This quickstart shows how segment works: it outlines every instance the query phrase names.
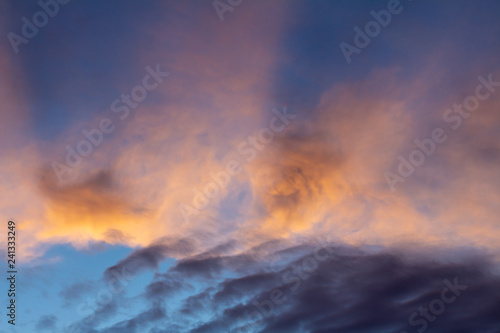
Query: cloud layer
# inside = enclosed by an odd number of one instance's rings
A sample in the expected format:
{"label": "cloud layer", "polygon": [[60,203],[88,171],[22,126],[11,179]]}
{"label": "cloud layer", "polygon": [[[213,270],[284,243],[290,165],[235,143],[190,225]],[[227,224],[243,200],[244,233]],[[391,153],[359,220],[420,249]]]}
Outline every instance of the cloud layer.
{"label": "cloud layer", "polygon": [[[441,332],[450,330],[454,332],[498,332],[499,321],[496,315],[500,296],[497,291],[500,283],[498,272],[487,254],[464,249],[461,255],[442,249],[434,249],[442,259],[436,259],[421,253],[390,250],[362,249],[340,245],[319,239],[291,247],[286,241],[276,241],[260,245],[243,253],[208,255],[181,260],[165,272],[156,275],[136,302],[144,301],[145,307],[141,313],[130,314],[129,319],[98,329],[93,325],[80,324],[84,332],[171,332],[332,332]],[[135,252],[123,261],[134,267],[132,260],[146,251],[159,255],[163,251],[155,246]],[[118,313],[121,306],[114,302],[105,306],[115,308],[114,313]],[[125,304],[132,300],[119,302]]]}

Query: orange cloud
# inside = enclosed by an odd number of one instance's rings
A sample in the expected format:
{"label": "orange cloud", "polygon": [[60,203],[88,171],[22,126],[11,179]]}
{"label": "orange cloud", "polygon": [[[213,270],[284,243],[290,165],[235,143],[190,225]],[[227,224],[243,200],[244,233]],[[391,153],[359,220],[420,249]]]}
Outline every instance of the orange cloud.
{"label": "orange cloud", "polygon": [[[399,153],[410,148],[414,139],[426,135],[417,124],[421,115],[411,103],[419,96],[424,96],[433,84],[428,71],[412,81],[402,80],[399,69],[377,69],[358,82],[336,84],[323,94],[319,104],[309,115],[290,106],[290,111],[301,115],[250,163],[242,163],[243,169],[200,214],[185,222],[178,209],[179,203],[190,203],[195,192],[211,180],[210,173],[224,170],[229,160],[241,158],[237,151],[238,144],[266,125],[272,115],[268,105],[274,82],[272,72],[283,55],[276,46],[288,16],[274,1],[258,6],[250,2],[231,14],[239,19],[221,24],[215,13],[207,19],[202,14],[197,25],[168,20],[147,33],[158,45],[149,50],[139,50],[136,56],[140,64],[163,64],[172,75],[153,92],[158,103],[144,103],[123,121],[113,117],[116,130],[75,169],[67,182],[59,183],[50,166],[52,160],[64,160],[64,147],[82,139],[79,129],[89,124],[79,124],[62,135],[57,142],[36,142],[28,134],[18,138],[2,153],[6,160],[0,167],[5,179],[1,184],[5,199],[2,203],[2,212],[18,221],[24,236],[24,257],[33,257],[46,245],[68,242],[79,248],[87,246],[90,241],[104,241],[142,247],[166,236],[176,239],[197,237],[201,250],[234,238],[250,246],[271,238],[326,235],[347,243],[390,245],[404,243],[426,245],[473,244],[497,250],[499,188],[497,167],[499,146],[496,135],[500,94],[495,96],[444,146],[396,193],[391,193],[383,174],[393,166]],[[15,116],[1,109],[6,128],[28,128],[30,120],[26,110]],[[424,115],[433,121],[441,119],[441,101],[430,104]],[[164,35],[173,30],[179,32],[174,47],[162,47]],[[6,101],[10,108],[28,109],[25,102],[9,95]],[[270,25],[255,25],[258,15],[273,15]],[[0,85],[13,90],[13,74],[0,78]],[[1,68],[11,68],[11,63],[2,51]],[[225,211],[229,200],[236,206],[231,217]],[[117,87],[130,92],[130,87],[117,81]],[[477,138],[464,146],[460,142],[472,137]]]}

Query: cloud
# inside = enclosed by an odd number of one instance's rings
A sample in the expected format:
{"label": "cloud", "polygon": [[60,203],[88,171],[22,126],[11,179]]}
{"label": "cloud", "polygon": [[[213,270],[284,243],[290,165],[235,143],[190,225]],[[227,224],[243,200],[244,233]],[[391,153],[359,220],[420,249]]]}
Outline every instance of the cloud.
{"label": "cloud", "polygon": [[65,302],[65,305],[69,305],[71,304],[75,305],[75,303],[83,299],[84,294],[94,290],[93,282],[89,281],[85,281],[81,282],[74,283],[64,288],[59,294]]}
{"label": "cloud", "polygon": [[[425,137],[433,126],[441,125],[442,112],[474,88],[476,77],[489,69],[475,62],[463,68],[458,81],[451,80],[463,58],[447,61],[456,44],[447,44],[446,52],[424,56],[409,69],[400,60],[389,64],[369,63],[363,73],[352,76],[337,75],[322,54],[333,47],[325,46],[304,55],[299,46],[312,40],[306,35],[294,36],[296,29],[316,18],[315,11],[322,12],[322,19],[335,8],[324,5],[311,7],[304,18],[302,5],[277,2],[248,3],[234,12],[230,30],[220,22],[210,6],[201,8],[196,2],[159,5],[158,10],[170,18],[148,22],[137,21],[140,32],[154,42],[147,48],[136,48],[127,54],[131,82],[124,82],[123,76],[112,72],[106,81],[110,87],[104,94],[111,96],[100,113],[89,112],[86,118],[73,119],[54,140],[40,141],[30,135],[13,137],[5,154],[7,162],[0,167],[7,178],[1,189],[10,196],[1,204],[6,214],[23,222],[24,242],[19,255],[36,256],[51,244],[68,242],[80,249],[103,242],[133,247],[147,247],[166,235],[177,240],[197,236],[197,254],[236,238],[244,248],[270,239],[335,233],[339,240],[351,244],[369,243],[387,245],[409,242],[430,245],[463,243],[490,248],[498,248],[497,207],[497,134],[499,95],[494,95],[424,165],[393,194],[389,192],[383,173],[397,166],[397,156],[414,148],[414,139]],[[238,144],[270,122],[272,108],[286,101],[289,97],[288,110],[298,116],[289,127],[261,151],[200,213],[185,222],[178,208],[180,203],[189,204],[211,179],[211,173],[223,170],[230,159],[245,160],[237,151]],[[85,138],[80,130],[90,128],[103,117],[111,117],[116,128],[90,156],[86,156],[67,182],[60,183],[50,166],[53,161],[64,162],[67,145],[74,145]],[[144,75],[144,67],[158,63],[172,75],[123,121],[109,107],[113,99],[130,90]],[[8,128],[21,129],[34,121],[23,93],[6,95],[6,108],[20,110],[19,114],[2,113]],[[18,69],[6,55],[0,65],[9,71],[1,84],[9,92],[30,82],[17,82]],[[310,87],[300,96],[303,80],[299,78],[287,85],[289,71],[304,74],[309,83],[321,72],[313,94]],[[86,102],[78,92],[72,91],[81,108],[94,106],[93,101]],[[52,90],[67,85],[62,81],[51,83]],[[322,30],[324,23],[314,24],[314,32]],[[338,28],[332,24],[326,24],[327,32]],[[417,39],[418,31],[410,30],[410,36]],[[465,193],[467,187],[475,194],[473,198]],[[436,40],[430,50],[442,44]],[[188,21],[181,19],[187,15],[194,18]]]}
{"label": "cloud", "polygon": [[39,330],[52,330],[56,328],[57,317],[56,317],[53,315],[47,315],[40,317],[36,325],[36,329]]}
{"label": "cloud", "polygon": [[[216,224],[214,215],[230,188],[192,223],[185,224],[178,209],[179,203],[192,201],[194,191],[210,180],[210,172],[222,169],[236,151],[236,145],[261,126],[261,122],[269,119],[273,105],[265,105],[266,87],[272,84],[271,69],[278,56],[277,41],[281,33],[286,11],[277,3],[260,5],[248,4],[231,29],[225,29],[218,20],[212,6],[200,7],[196,1],[180,4],[160,4],[155,8],[170,18],[155,21],[136,19],[142,36],[136,42],[148,39],[158,41],[150,44],[148,49],[134,47],[126,52],[129,69],[115,68],[105,79],[107,88],[99,92],[100,109],[96,111],[95,98],[88,99],[88,88],[94,84],[77,70],[72,83],[55,72],[47,86],[47,94],[40,90],[38,71],[24,77],[37,93],[32,98],[37,106],[21,107],[22,94],[10,94],[4,108],[20,112],[2,112],[2,117],[9,116],[6,127],[14,128],[17,123],[27,127],[36,119],[44,117],[44,124],[56,127],[59,131],[41,140],[35,136],[48,129],[37,127],[23,133],[33,133],[22,137],[23,141],[10,140],[12,148],[5,156],[9,162],[1,166],[10,180],[3,188],[13,199],[3,203],[8,214],[23,221],[25,234],[25,247],[35,254],[46,244],[69,243],[82,250],[91,242],[100,241],[131,246],[147,246],[163,236],[182,238],[195,232],[215,234],[232,223]],[[159,64],[163,70],[171,72],[171,77],[161,85],[126,119],[120,120],[110,108],[111,102],[137,84],[134,74],[140,71],[139,80],[144,76],[144,67]],[[85,138],[81,131],[93,127],[104,117],[109,117],[117,129],[110,135],[105,135],[101,144],[74,169],[64,182],[59,182],[51,166],[52,162],[66,163],[67,145],[72,147]],[[60,99],[77,103],[64,105],[72,111],[65,114],[65,120],[53,118]],[[255,27],[255,19],[263,13],[275,13],[266,25]],[[61,67],[77,69],[80,63],[62,60]],[[218,245],[220,240],[207,237],[205,249]],[[195,25],[181,19],[188,13],[201,24]],[[66,8],[65,17],[80,16],[71,6]],[[2,57],[2,66],[15,73],[7,57]],[[176,37],[170,44],[162,42],[173,30]],[[17,81],[6,78],[5,83],[12,92]],[[228,45],[239,43],[244,38],[245,47],[227,49]],[[95,20],[99,26],[108,15]],[[30,205],[21,205],[22,199],[29,200]],[[83,87],[81,91],[74,90],[74,86]],[[134,45],[127,37],[127,44]],[[102,96],[109,96],[107,103]],[[250,58],[253,66],[247,66]],[[234,76],[235,70],[242,75]],[[21,96],[17,102],[14,96]]]}
{"label": "cloud", "polygon": [[[159,321],[151,326],[152,331],[200,332],[315,332],[412,332],[425,326],[428,332],[440,332],[450,329],[457,332],[493,332],[500,322],[495,314],[498,306],[500,279],[493,257],[489,253],[463,248],[460,253],[448,248],[435,248],[427,252],[418,250],[410,251],[399,248],[361,248],[313,240],[298,246],[267,246],[268,254],[276,260],[249,265],[246,271],[239,271],[241,253],[223,257],[225,265],[221,266],[216,256],[199,259],[197,263],[202,270],[219,272],[201,280],[192,271],[180,269],[186,261],[180,262],[155,278],[145,289],[142,298],[147,306],[155,308],[168,303],[168,321]],[[97,332],[111,332],[118,327],[136,327],[126,321]],[[435,299],[441,299],[445,294],[445,311],[438,311]],[[425,308],[436,310],[428,311],[430,320],[426,319]]]}
{"label": "cloud", "polygon": [[194,248],[193,242],[192,241],[184,239],[173,241],[163,240],[149,246],[135,250],[129,255],[115,265],[106,269],[103,276],[107,279],[113,278],[114,274],[121,274],[124,272],[134,275],[143,270],[148,269],[156,269],[161,261],[168,257],[184,256],[192,252]]}
{"label": "cloud", "polygon": [[51,223],[46,223],[44,232],[38,236],[43,239],[60,238],[69,234],[75,244],[81,247],[87,243],[88,239],[85,233],[92,229],[98,240],[105,240],[110,243],[127,242],[127,236],[117,229],[122,222],[143,219],[148,216],[147,209],[136,206],[123,194],[120,184],[116,181],[113,170],[99,170],[86,176],[81,180],[65,184],[60,184],[51,169],[42,169],[39,178],[39,190],[46,199],[47,203],[47,216],[52,217]]}
{"label": "cloud", "polygon": [[144,329],[144,327],[163,319],[167,318],[165,310],[159,307],[154,307],[142,313],[131,319],[120,322],[110,327],[103,330],[102,333],[129,333],[142,332]]}

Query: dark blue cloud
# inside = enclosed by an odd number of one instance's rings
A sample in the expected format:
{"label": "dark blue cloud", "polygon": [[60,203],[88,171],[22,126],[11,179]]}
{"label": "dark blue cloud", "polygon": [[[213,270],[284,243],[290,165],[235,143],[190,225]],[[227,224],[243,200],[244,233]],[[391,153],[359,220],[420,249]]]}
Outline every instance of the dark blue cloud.
{"label": "dark blue cloud", "polygon": [[[494,272],[494,263],[487,254],[471,253],[462,258],[451,256],[449,250],[437,249],[437,256],[433,258],[426,255],[404,254],[394,250],[364,251],[358,248],[326,244],[306,243],[301,246],[284,247],[282,242],[269,247],[271,260],[255,266],[255,260],[245,261],[241,255],[225,255],[222,267],[218,256],[195,260],[182,260],[163,274],[157,275],[142,297],[150,309],[129,319],[95,331],[89,327],[89,332],[142,332],[138,325],[145,318],[150,318],[146,326],[150,332],[183,332],[198,333],[235,332],[276,333],[294,332],[315,333],[337,332],[342,333],[361,333],[382,332],[386,333],[419,332],[439,333],[452,332],[471,333],[476,332],[499,333],[500,321],[496,313],[500,304],[500,276]],[[197,284],[197,276],[204,271],[216,271],[218,275],[204,275],[205,284]],[[238,265],[248,262],[248,271],[236,275]],[[114,304],[114,311],[119,312],[120,304]],[[187,262],[190,270],[181,269]],[[181,300],[181,308],[173,306]]]}
{"label": "dark blue cloud", "polygon": [[38,321],[36,325],[36,329],[42,331],[47,330],[51,330],[55,329],[57,320],[57,317],[53,315],[46,315],[41,317]]}

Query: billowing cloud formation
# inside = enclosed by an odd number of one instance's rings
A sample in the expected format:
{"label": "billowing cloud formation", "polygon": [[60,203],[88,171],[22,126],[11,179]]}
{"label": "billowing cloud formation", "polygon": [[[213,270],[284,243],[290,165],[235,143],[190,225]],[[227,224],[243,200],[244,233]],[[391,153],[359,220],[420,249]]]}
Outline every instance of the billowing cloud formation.
{"label": "billowing cloud formation", "polygon": [[[489,247],[496,247],[496,199],[470,199],[466,192],[449,190],[465,181],[478,189],[483,188],[491,196],[498,196],[492,183],[495,173],[491,167],[496,162],[494,137],[482,139],[490,153],[479,156],[459,178],[440,179],[442,186],[431,193],[425,184],[432,179],[433,170],[441,170],[442,166],[431,159],[444,160],[451,165],[468,152],[475,154],[476,147],[456,147],[455,137],[470,135],[473,128],[495,127],[494,120],[479,126],[484,120],[478,117],[470,119],[461,132],[450,132],[450,139],[411,177],[399,185],[395,193],[391,193],[383,173],[397,166],[397,156],[414,148],[413,140],[420,137],[417,132],[409,130],[416,121],[408,111],[410,107],[403,97],[403,88],[397,88],[397,72],[375,72],[366,83],[339,86],[326,93],[313,116],[296,120],[267,146],[253,162],[242,165],[244,173],[231,179],[229,185],[198,214],[185,221],[179,210],[179,198],[190,206],[192,200],[212,178],[210,173],[224,170],[229,157],[218,159],[208,147],[198,151],[200,160],[192,166],[205,165],[204,172],[188,171],[191,158],[185,158],[181,167],[160,157],[150,160],[147,150],[140,151],[128,146],[122,148],[125,155],[132,153],[140,164],[152,163],[147,174],[137,173],[135,163],[116,163],[111,169],[94,172],[81,170],[89,173],[81,180],[61,185],[48,168],[42,174],[39,187],[47,202],[47,215],[51,219],[41,237],[64,237],[69,233],[74,244],[84,244],[87,239],[103,240],[108,242],[145,245],[164,235],[179,237],[193,233],[215,235],[224,230],[232,230],[235,226],[220,209],[231,197],[238,195],[245,198],[237,203],[236,219],[241,221],[242,229],[233,231],[244,241],[262,240],[263,234],[289,236],[295,233],[335,232],[336,237],[350,243],[369,242],[384,244],[399,243],[405,241],[436,244],[459,241]],[[497,98],[493,97],[480,109],[483,117],[496,117]],[[380,82],[391,82],[386,91],[393,91],[393,98],[367,87],[376,86]],[[192,193],[179,197],[181,183],[192,185]],[[235,146],[228,148],[227,156],[238,151]],[[483,221],[480,229],[474,221],[479,218]],[[436,207],[436,202],[454,206]],[[146,223],[154,228],[136,228]],[[213,238],[205,236],[208,243],[214,245]],[[179,149],[192,143],[184,140]],[[457,206],[454,202],[469,203]],[[481,216],[471,215],[476,210]]]}
{"label": "billowing cloud formation", "polygon": [[[341,246],[318,239],[298,246],[289,246],[286,241],[274,241],[241,253],[213,255],[182,260],[162,274],[157,274],[141,296],[147,308],[142,312],[118,323],[113,323],[112,315],[103,329],[98,329],[93,325],[84,325],[84,332],[114,332],[119,328],[124,332],[138,332],[147,330],[151,332],[333,332],[442,332],[450,330],[454,332],[495,332],[500,322],[496,314],[499,304],[500,277],[488,254],[463,249],[460,256],[443,249],[434,249],[442,258],[434,259],[422,253],[403,251],[397,255],[395,250]],[[267,253],[265,257],[259,256],[264,247]]]}
{"label": "billowing cloud formation", "polygon": [[[157,21],[153,27],[148,21],[138,22],[143,28],[141,40],[146,36],[159,42],[151,49],[134,55],[135,63],[131,73],[137,69],[138,75],[129,76],[130,85],[123,80],[110,82],[110,99],[103,102],[102,113],[88,113],[86,120],[72,123],[63,131],[52,134],[55,139],[37,142],[36,127],[21,142],[9,140],[11,147],[4,155],[12,163],[2,165],[4,175],[8,175],[13,184],[4,183],[3,193],[11,192],[10,199],[2,203],[2,210],[22,222],[26,235],[23,247],[30,250],[30,254],[40,253],[42,244],[69,242],[81,249],[90,241],[103,241],[134,246],[149,244],[160,236],[181,237],[190,232],[215,231],[205,217],[199,219],[199,223],[190,225],[184,221],[178,207],[181,202],[191,204],[195,189],[208,180],[209,172],[223,168],[235,144],[244,139],[238,133],[250,133],[254,129],[259,129],[260,113],[271,112],[272,103],[264,106],[266,91],[264,83],[270,84],[270,69],[276,58],[275,46],[281,23],[280,16],[274,15],[267,25],[254,28],[255,17],[269,11],[277,12],[278,3],[261,6],[250,6],[239,15],[238,29],[220,30],[220,25],[210,6],[199,12],[199,4],[192,2],[183,6],[176,4],[156,6],[170,16],[170,20]],[[172,75],[155,89],[137,109],[129,109],[128,117],[121,119],[122,113],[114,113],[110,107],[114,99],[131,90],[144,77],[146,65],[154,68],[158,64],[163,71],[170,71]],[[66,165],[68,150],[77,150],[78,143],[87,138],[80,131],[96,129],[102,118],[111,118],[115,131],[111,134],[105,135],[101,144],[93,147],[91,155],[82,157],[81,163],[61,169],[63,181],[59,180],[52,166],[54,162]],[[183,12],[197,16],[200,25],[193,26],[189,21],[180,20],[179,15]],[[160,42],[172,28],[180,33],[172,43],[165,44]],[[247,48],[232,48],[228,58],[227,47],[243,39],[247,42]],[[16,109],[18,105],[3,105],[2,116],[13,116],[6,109]],[[5,76],[5,85],[12,90],[17,81]],[[2,57],[2,66],[16,68],[15,62],[8,63],[9,57]],[[89,83],[81,76],[77,76],[73,79],[86,88]],[[15,207],[23,202],[23,198],[31,203],[23,209]],[[217,209],[221,196],[213,200],[212,211]],[[52,82],[60,91],[66,83]],[[247,66],[248,54],[252,54],[252,67]],[[25,126],[31,119],[18,120]],[[28,235],[37,241],[27,242]],[[68,93],[77,98],[78,91]],[[80,109],[80,105],[71,105],[72,109]],[[7,138],[10,132],[3,131]],[[237,68],[239,75],[234,75]]]}
{"label": "billowing cloud formation", "polygon": [[[123,61],[132,64],[127,79],[105,78],[109,85],[99,111],[88,112],[85,117],[79,117],[45,141],[37,137],[41,131],[30,117],[31,106],[20,97],[6,96],[6,107],[22,110],[14,116],[2,111],[9,128],[34,126],[31,134],[8,141],[2,173],[8,177],[1,190],[11,194],[2,203],[2,211],[20,221],[26,238],[21,252],[34,257],[50,244],[68,242],[79,248],[98,242],[144,247],[166,236],[176,240],[196,237],[198,253],[237,237],[245,248],[267,239],[329,233],[346,243],[449,245],[457,242],[494,249],[498,247],[498,167],[498,112],[500,96],[495,85],[489,97],[454,131],[442,117],[446,110],[475,92],[477,77],[491,74],[495,83],[500,77],[490,58],[473,63],[458,55],[448,62],[448,54],[432,52],[409,65],[395,56],[391,64],[357,62],[366,70],[358,76],[358,67],[343,68],[338,77],[319,55],[331,49],[321,45],[307,56],[296,49],[311,42],[306,36],[293,34],[304,21],[302,5],[277,2],[248,3],[234,11],[230,29],[221,25],[210,6],[201,8],[195,3],[157,5],[169,19],[146,21],[136,19],[142,37],[155,42],[148,48],[131,51]],[[436,126],[445,129],[448,139],[392,193],[384,173],[397,171],[400,155],[407,158],[415,147],[414,140],[428,138]],[[103,118],[111,119],[115,131],[103,135],[102,142],[59,180],[52,166],[53,162],[66,163],[67,148],[74,149],[86,138],[82,131],[96,129]],[[155,65],[170,73],[136,108],[121,101],[119,113],[113,112],[113,102],[132,91]],[[0,64],[8,70],[1,84],[12,91],[15,86],[34,84],[26,73],[24,83],[14,78],[20,66],[6,55]],[[274,106],[281,110],[284,103],[295,117],[282,131],[271,134],[262,130],[270,127]],[[218,187],[214,178],[236,160],[242,171]],[[313,82],[312,73],[319,78],[313,94],[308,87],[303,98],[297,96],[299,88]],[[430,40],[427,48],[434,51],[444,43],[436,37]],[[88,87],[90,78],[78,75],[73,83]],[[336,27],[324,24],[310,29],[320,28],[336,36]],[[310,68],[319,56],[325,73]],[[459,64],[464,64],[459,80],[450,82]],[[410,29],[407,37],[417,42],[422,34]],[[55,78],[50,86],[61,90],[65,83]],[[219,188],[213,198],[208,198],[209,184]],[[446,41],[446,52],[455,51],[457,44]],[[303,77],[286,83],[287,72]],[[80,102],[82,92],[65,92]],[[197,210],[186,218],[186,205]],[[485,55],[497,46],[484,44]],[[387,37],[403,43],[387,29]],[[336,8],[310,7],[313,12]]]}
{"label": "billowing cloud formation", "polygon": [[[418,91],[418,84],[399,86],[399,71],[376,71],[361,84],[338,85],[324,94],[314,114],[280,138],[263,153],[262,163],[252,166],[251,176],[255,200],[249,207],[248,212],[261,212],[259,216],[248,223],[248,228],[268,233],[284,236],[295,232],[316,234],[327,233],[352,244],[393,244],[411,242],[434,245],[457,242],[493,248],[497,247],[497,204],[498,188],[494,169],[498,138],[498,113],[494,111],[500,107],[500,95],[492,95],[460,129],[454,131],[447,122],[438,118],[424,128],[419,128],[417,115],[412,114],[413,97],[406,96],[407,89],[417,96],[425,95],[426,91]],[[443,128],[449,139],[437,147],[422,166],[416,168],[415,173],[398,184],[396,191],[391,191],[384,175],[388,171],[397,172],[399,155],[408,154],[416,148],[414,141],[429,138],[434,128]],[[478,156],[478,147],[461,146],[457,141],[476,136],[482,137],[489,153]],[[475,199],[470,197],[467,191],[452,190],[462,184],[483,189],[488,196]],[[444,174],[451,164],[467,173],[455,171],[436,180],[436,173]],[[479,80],[472,76],[471,88],[473,92]],[[434,106],[439,118],[447,110]],[[467,153],[476,158],[469,163],[465,162]],[[500,78],[500,73],[492,76]],[[483,131],[489,134],[478,134]]]}
{"label": "billowing cloud formation", "polygon": [[[74,325],[64,333],[141,332],[424,332],[498,332],[498,320],[500,180],[500,91],[498,1],[456,4],[401,0],[402,9],[375,37],[347,63],[338,46],[341,41],[351,42],[354,34],[388,6],[388,0],[351,2],[315,1],[188,1],[152,1],[147,5],[129,0],[113,6],[99,1],[72,2],[60,7],[57,15],[15,54],[6,40],[0,46],[0,178],[2,218],[16,221],[16,258],[29,275],[27,298],[42,296],[40,308],[29,308],[30,319],[20,323],[20,330],[61,331],[69,321]],[[23,29],[20,25],[44,4],[3,1],[0,5],[2,35]],[[231,2],[222,23],[215,6]],[[54,316],[41,311],[54,305]]]}

